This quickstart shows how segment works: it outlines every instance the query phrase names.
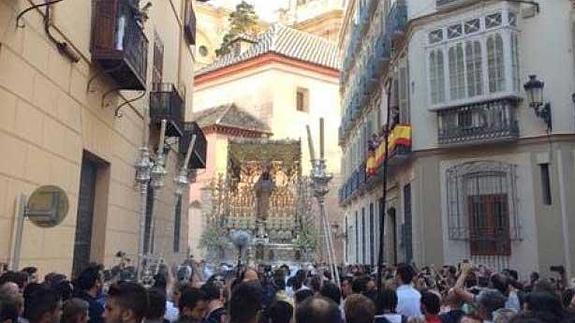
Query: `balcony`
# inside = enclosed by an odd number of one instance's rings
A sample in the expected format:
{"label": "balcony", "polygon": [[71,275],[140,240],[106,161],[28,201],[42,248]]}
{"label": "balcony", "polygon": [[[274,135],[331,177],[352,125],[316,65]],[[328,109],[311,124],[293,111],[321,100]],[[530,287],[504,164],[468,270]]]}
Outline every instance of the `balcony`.
{"label": "balcony", "polygon": [[153,90],[150,94],[150,116],[152,123],[159,125],[163,119],[167,119],[167,124],[166,135],[170,137],[182,137],[184,130],[184,112],[185,106],[182,97],[172,83],[163,83],[159,84],[155,84]]}
{"label": "balcony", "polygon": [[92,57],[116,83],[118,89],[131,90],[145,90],[146,86],[148,41],[143,32],[139,16],[138,9],[133,7],[129,0],[95,0],[93,10],[91,50]]}
{"label": "balcony", "polygon": [[196,122],[186,122],[184,125],[184,132],[182,136],[179,141],[179,150],[183,155],[188,151],[190,144],[192,136],[196,134],[196,139],[195,143],[188,167],[191,169],[206,169],[206,164],[207,142],[204,134],[201,129]]}
{"label": "balcony", "polygon": [[477,144],[510,141],[516,140],[519,136],[519,128],[516,113],[517,99],[499,99],[480,103],[456,107],[437,111],[438,117],[438,143],[443,146],[447,146]]}

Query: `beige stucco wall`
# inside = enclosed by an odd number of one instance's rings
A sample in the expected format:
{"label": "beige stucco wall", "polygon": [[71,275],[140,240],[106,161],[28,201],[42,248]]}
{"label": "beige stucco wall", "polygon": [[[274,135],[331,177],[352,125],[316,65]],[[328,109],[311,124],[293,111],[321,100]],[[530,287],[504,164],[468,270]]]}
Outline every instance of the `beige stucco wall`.
{"label": "beige stucco wall", "polygon": [[[112,265],[116,251],[123,250],[134,260],[137,249],[139,222],[139,195],[135,186],[133,165],[139,156],[138,149],[142,145],[144,108],[147,104],[147,97],[123,109],[123,118],[114,117],[114,108],[123,101],[114,94],[102,106],[101,95],[115,85],[104,77],[97,78],[91,87],[93,92],[86,92],[88,79],[101,70],[90,62],[89,43],[91,24],[91,1],[64,1],[53,6],[54,35],[67,40],[81,55],[81,61],[75,65],[59,54],[54,45],[48,41],[43,29],[39,12],[33,10],[24,16],[26,27],[22,29],[15,28],[17,13],[32,4],[28,0],[0,0],[0,153],[4,156],[0,160],[0,262],[8,262],[12,244],[11,237],[17,196],[21,194],[29,194],[40,185],[51,184],[60,186],[67,192],[70,202],[70,209],[63,224],[51,229],[41,229],[29,223],[25,224],[20,266],[33,265],[40,267],[40,272],[57,271],[69,274],[71,270],[83,149],[110,164],[98,180],[98,194],[106,195],[97,201],[95,208],[92,260]],[[187,88],[186,96],[190,109],[193,83],[193,53],[183,42],[180,31],[182,0],[154,2],[149,11],[150,18],[144,26],[150,43],[148,63],[151,62],[154,29],[161,37],[165,47],[164,80]],[[156,247],[172,250],[174,192],[172,179],[175,175],[177,156],[172,151],[167,164],[166,186],[159,195],[156,212],[159,216]],[[183,211],[180,254],[169,252],[164,255],[172,262],[186,255],[187,219]],[[134,98],[138,93],[122,92],[123,97]],[[151,138],[151,143],[155,145],[158,138]]]}

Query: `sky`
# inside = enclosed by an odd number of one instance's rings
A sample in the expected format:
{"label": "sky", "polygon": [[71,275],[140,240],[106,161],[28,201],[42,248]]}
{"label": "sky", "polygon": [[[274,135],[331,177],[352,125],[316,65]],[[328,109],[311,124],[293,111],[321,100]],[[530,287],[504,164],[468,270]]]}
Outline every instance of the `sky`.
{"label": "sky", "polygon": [[[288,7],[289,0],[247,0],[245,1],[253,5],[254,5],[256,12],[261,19],[268,21],[273,21],[275,17],[275,13],[277,9],[284,8]],[[232,9],[242,1],[240,0],[211,0],[209,3],[215,6],[222,6],[227,7]]]}

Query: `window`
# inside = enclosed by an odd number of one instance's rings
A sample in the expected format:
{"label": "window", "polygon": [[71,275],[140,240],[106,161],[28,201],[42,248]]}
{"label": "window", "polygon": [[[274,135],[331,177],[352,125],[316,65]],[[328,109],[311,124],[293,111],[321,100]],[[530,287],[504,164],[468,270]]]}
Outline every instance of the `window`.
{"label": "window", "polygon": [[[517,18],[513,12],[499,12],[480,18],[476,18],[466,21],[462,24],[449,25],[439,29],[432,30],[428,35],[430,47],[427,53],[429,62],[430,102],[435,106],[446,103],[459,105],[462,100],[472,98],[489,100],[498,99],[500,95],[514,93],[518,96],[521,89],[518,35],[515,28]],[[444,87],[446,82],[449,87],[446,96]],[[462,34],[473,36],[461,39]],[[447,43],[443,38],[443,34],[447,34]]]}
{"label": "window", "polygon": [[444,68],[444,64],[443,51],[439,50],[432,50],[429,56],[430,64],[430,76],[431,98],[432,104],[436,104],[445,102],[445,85]]}
{"label": "window", "polygon": [[546,163],[544,164],[540,164],[541,183],[542,195],[544,205],[551,205],[552,203],[551,185],[550,180],[550,176],[549,165],[550,164]]}
{"label": "window", "polygon": [[466,22],[464,26],[465,32],[465,34],[471,34],[480,31],[480,27],[481,27],[480,23],[480,19],[477,18]]}
{"label": "window", "polygon": [[153,66],[152,79],[152,84],[158,84],[162,83],[163,68],[164,52],[164,46],[162,41],[160,37],[156,31],[154,39]]}
{"label": "window", "polygon": [[467,41],[465,47],[466,64],[467,74],[467,84],[468,96],[472,97],[483,94],[482,62],[481,43],[478,41]]}
{"label": "window", "polygon": [[450,39],[456,38],[462,36],[463,31],[462,29],[462,25],[460,24],[456,24],[458,25],[453,25],[448,27],[447,30],[447,38]]}
{"label": "window", "polygon": [[449,49],[448,54],[449,68],[450,90],[450,96],[452,100],[461,99],[465,97],[465,75],[464,58],[463,47],[462,43],[460,43],[450,48]]}
{"label": "window", "polygon": [[508,195],[504,194],[486,194],[484,195],[472,195],[468,196],[469,217],[470,229],[470,252],[472,256],[488,256],[497,255],[508,256],[512,253],[510,247],[509,227]]}
{"label": "window", "polygon": [[173,251],[176,253],[180,252],[180,238],[181,228],[182,206],[182,198],[180,195],[177,199],[175,209],[174,229],[173,240]]}
{"label": "window", "polygon": [[485,23],[486,29],[488,29],[498,27],[502,25],[502,13],[494,13],[496,14],[492,14],[485,17]]}
{"label": "window", "polygon": [[448,235],[450,240],[466,241],[471,256],[489,256],[506,257],[511,254],[511,241],[520,239],[519,216],[517,210],[517,200],[516,165],[494,161],[475,161],[456,165],[446,170],[447,180],[447,209]]}
{"label": "window", "polygon": [[521,82],[519,72],[519,55],[518,42],[518,38],[517,34],[512,34],[511,37],[511,50],[513,81],[513,90],[516,91],[520,91]]}
{"label": "window", "polygon": [[355,215],[355,262],[358,263],[359,263],[359,225],[358,213],[356,210]]}
{"label": "window", "polygon": [[410,118],[409,95],[409,80],[407,67],[404,66],[399,68],[399,104],[400,118],[400,122],[406,124],[410,123]]}
{"label": "window", "polygon": [[500,34],[498,33],[488,37],[487,42],[488,70],[489,85],[489,89],[490,93],[500,92],[505,90],[505,78],[504,59],[503,40]]}
{"label": "window", "polygon": [[408,184],[403,187],[403,194],[404,220],[404,230],[403,235],[405,251],[405,262],[410,264],[413,260],[413,252],[412,229],[412,205],[411,186],[412,185]]}
{"label": "window", "polygon": [[302,88],[298,88],[296,94],[296,105],[297,111],[304,112],[309,112],[309,90],[307,89]]}
{"label": "window", "polygon": [[366,238],[367,234],[366,227],[366,218],[365,209],[366,208],[362,207],[362,230],[361,234],[362,238],[362,263],[365,264],[367,263],[367,258],[366,254],[367,250]]}
{"label": "window", "polygon": [[369,251],[370,257],[370,264],[373,265],[375,264],[375,229],[374,208],[374,204],[370,202],[369,210],[370,236],[369,234],[370,248],[370,253]]}
{"label": "window", "polygon": [[184,27],[184,35],[186,42],[190,45],[196,45],[196,18],[192,0],[187,0],[185,8]]}
{"label": "window", "polygon": [[440,42],[443,40],[443,29],[433,30],[429,35],[429,43],[432,44]]}
{"label": "window", "polygon": [[200,56],[205,57],[208,55],[208,48],[206,46],[202,45],[199,48],[199,52]]}
{"label": "window", "polygon": [[511,26],[516,27],[517,25],[517,16],[516,14],[512,12],[508,12],[508,24]]}

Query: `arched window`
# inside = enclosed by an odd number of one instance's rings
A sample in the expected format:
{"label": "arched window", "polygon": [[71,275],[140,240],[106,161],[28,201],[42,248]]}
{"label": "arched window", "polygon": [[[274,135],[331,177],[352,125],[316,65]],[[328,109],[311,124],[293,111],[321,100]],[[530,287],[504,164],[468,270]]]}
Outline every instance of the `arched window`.
{"label": "arched window", "polygon": [[481,45],[480,41],[468,41],[465,45],[465,53],[467,81],[467,88],[468,96],[472,97],[483,94],[482,57]]}
{"label": "arched window", "polygon": [[504,53],[503,40],[501,35],[498,33],[491,36],[487,39],[488,72],[489,86],[489,92],[492,93],[500,92],[505,90],[505,74]]}
{"label": "arched window", "polygon": [[444,65],[443,52],[439,49],[437,50],[432,50],[429,55],[430,82],[431,98],[432,104],[436,104],[445,102],[445,88]]}
{"label": "arched window", "polygon": [[465,98],[465,69],[464,60],[463,45],[459,43],[451,48],[449,48],[448,54],[449,68],[450,84],[450,96],[451,100],[461,99]]}

